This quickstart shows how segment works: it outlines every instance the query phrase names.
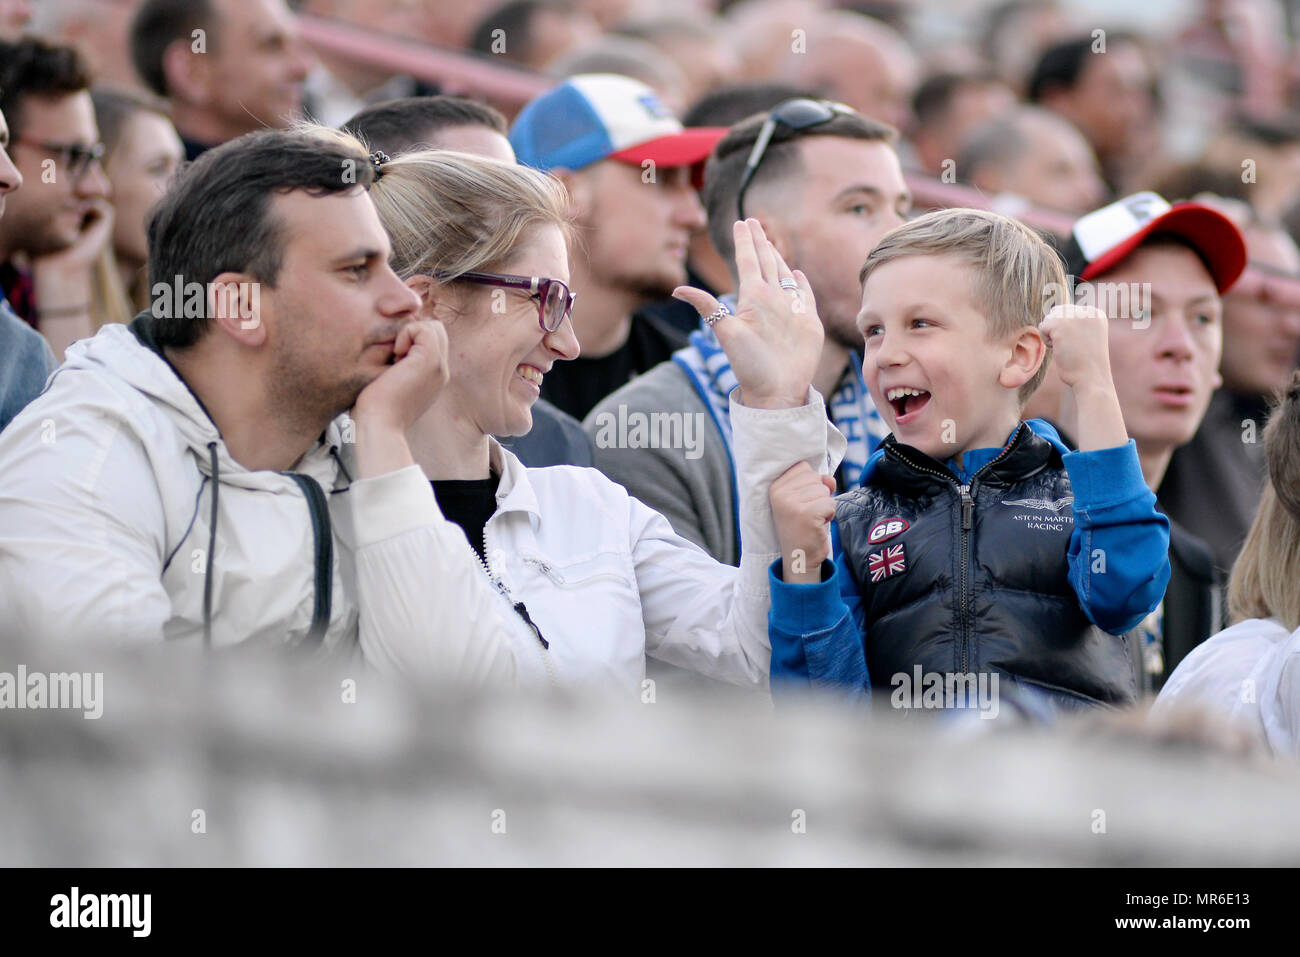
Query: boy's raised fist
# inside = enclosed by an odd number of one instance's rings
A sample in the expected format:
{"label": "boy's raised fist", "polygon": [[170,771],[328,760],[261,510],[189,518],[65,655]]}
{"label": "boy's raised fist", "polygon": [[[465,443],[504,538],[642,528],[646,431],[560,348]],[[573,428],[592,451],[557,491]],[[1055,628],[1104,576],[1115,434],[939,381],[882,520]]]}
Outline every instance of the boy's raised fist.
{"label": "boy's raised fist", "polygon": [[830,554],[829,524],[835,516],[833,496],[835,485],[834,479],[817,473],[805,462],[799,462],[772,482],[769,494],[774,520],[782,551],[783,580],[788,583],[807,584],[820,582],[820,565]]}
{"label": "boy's raised fist", "polygon": [[1108,351],[1108,318],[1100,309],[1089,305],[1058,304],[1051,309],[1038,327],[1053,350],[1053,362],[1062,381],[1072,389],[1082,385],[1112,385]]}

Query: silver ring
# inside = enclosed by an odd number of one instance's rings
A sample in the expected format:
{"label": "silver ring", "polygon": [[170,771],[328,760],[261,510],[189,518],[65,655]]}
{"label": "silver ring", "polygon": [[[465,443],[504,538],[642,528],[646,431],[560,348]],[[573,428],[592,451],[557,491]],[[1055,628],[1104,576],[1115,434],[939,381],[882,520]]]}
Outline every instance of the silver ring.
{"label": "silver ring", "polygon": [[798,291],[798,282],[791,278],[784,278],[779,281],[779,286],[784,289],[792,291]]}
{"label": "silver ring", "polygon": [[716,310],[708,316],[704,317],[703,321],[705,325],[711,327],[719,320],[731,314],[727,306],[720,304]]}

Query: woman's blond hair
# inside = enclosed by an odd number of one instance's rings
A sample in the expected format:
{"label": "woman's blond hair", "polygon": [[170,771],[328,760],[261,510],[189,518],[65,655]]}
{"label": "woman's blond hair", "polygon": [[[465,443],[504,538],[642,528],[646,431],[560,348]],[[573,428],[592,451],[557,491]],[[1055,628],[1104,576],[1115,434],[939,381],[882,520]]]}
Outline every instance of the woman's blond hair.
{"label": "woman's blond hair", "polygon": [[[860,283],[864,285],[872,273],[886,263],[905,257],[951,255],[971,265],[977,273],[973,294],[979,309],[987,316],[989,339],[1002,339],[1027,326],[1038,326],[1051,305],[1067,301],[1066,277],[1060,257],[1045,240],[1028,227],[1008,217],[992,212],[966,208],[951,208],[928,213],[889,231],[869,254],[860,272]],[[1017,391],[1022,406],[1036,390],[1046,374],[1051,355],[1049,346],[1035,375]]]}
{"label": "woman's blond hair", "polygon": [[503,268],[540,226],[553,225],[561,229],[566,241],[571,238],[567,193],[558,179],[530,168],[482,156],[449,151],[426,151],[405,154],[384,164],[369,192],[392,244],[391,267],[403,279],[416,275],[456,276],[469,272]]}
{"label": "woman's blond hair", "polygon": [[1263,440],[1268,467],[1268,478],[1258,510],[1230,576],[1228,595],[1230,614],[1234,622],[1250,618],[1274,618],[1290,631],[1300,628],[1300,371],[1296,371],[1263,430]]}

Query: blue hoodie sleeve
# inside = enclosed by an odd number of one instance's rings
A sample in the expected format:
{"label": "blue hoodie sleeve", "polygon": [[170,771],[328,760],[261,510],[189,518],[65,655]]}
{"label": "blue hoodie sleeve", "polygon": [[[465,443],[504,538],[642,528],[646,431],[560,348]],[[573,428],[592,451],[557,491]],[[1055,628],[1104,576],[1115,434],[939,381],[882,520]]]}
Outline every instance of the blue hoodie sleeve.
{"label": "blue hoodie sleeve", "polygon": [[782,565],[779,559],[768,568],[771,603],[769,614],[769,636],[772,650],[771,684],[774,700],[794,689],[805,691],[811,687],[837,688],[865,701],[870,699],[870,686],[865,657],[863,618],[861,602],[853,577],[838,548],[838,537],[832,523],[832,535],[836,559],[822,562],[822,582],[810,585],[789,584],[782,581]]}
{"label": "blue hoodie sleeve", "polygon": [[1143,478],[1134,440],[1125,445],[1108,449],[1065,453],[1062,458],[1073,489],[1075,526],[1068,549],[1069,579],[1089,620],[1111,634],[1121,634],[1136,626],[1162,602],[1170,576],[1168,519],[1156,510],[1156,499]]}

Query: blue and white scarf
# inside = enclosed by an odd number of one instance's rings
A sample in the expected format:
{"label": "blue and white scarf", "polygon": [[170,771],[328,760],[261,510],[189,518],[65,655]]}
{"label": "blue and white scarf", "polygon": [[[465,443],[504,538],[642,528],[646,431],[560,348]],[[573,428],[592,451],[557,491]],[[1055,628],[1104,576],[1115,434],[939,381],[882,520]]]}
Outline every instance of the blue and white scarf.
{"label": "blue and white scarf", "polygon": [[[857,486],[868,459],[889,433],[889,429],[877,410],[863,381],[859,361],[854,354],[836,391],[827,400],[831,421],[847,439],[848,445],[842,464],[843,488],[849,489]],[[712,330],[705,327],[690,334],[690,345],[674,354],[673,359],[686,373],[703,401],[722,437],[732,465],[733,501],[736,507],[736,531],[739,538],[738,495],[735,486],[735,469],[729,400],[730,394],[738,384],[727,357]],[[734,311],[734,298],[729,296],[722,299]]]}

